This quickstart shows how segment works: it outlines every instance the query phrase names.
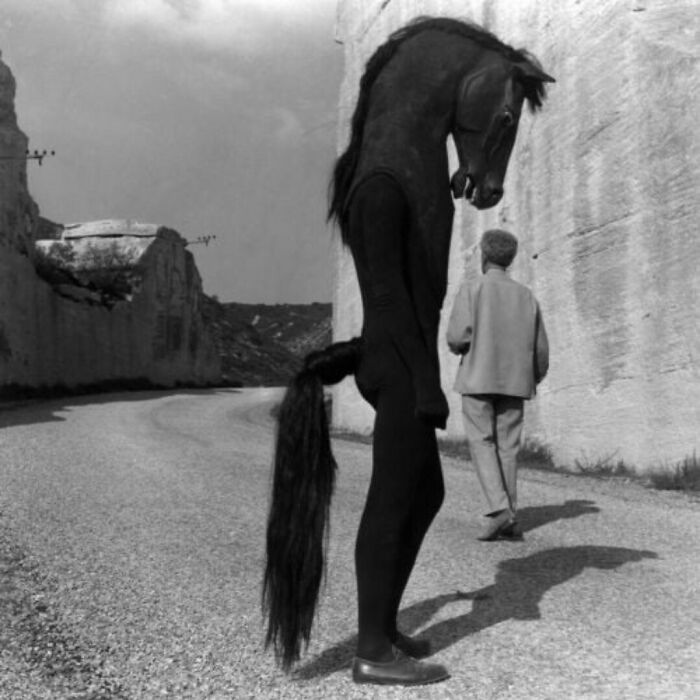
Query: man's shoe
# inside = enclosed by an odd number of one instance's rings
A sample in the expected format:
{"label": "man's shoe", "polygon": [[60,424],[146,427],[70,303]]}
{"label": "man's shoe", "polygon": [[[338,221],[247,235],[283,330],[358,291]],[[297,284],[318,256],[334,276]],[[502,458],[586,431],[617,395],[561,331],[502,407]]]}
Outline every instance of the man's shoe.
{"label": "man's shoe", "polygon": [[405,654],[415,659],[420,659],[430,656],[432,652],[430,641],[413,638],[397,631],[397,635],[393,643],[395,647]]}
{"label": "man's shoe", "polygon": [[392,647],[394,658],[386,662],[376,662],[364,660],[356,657],[353,664],[352,675],[354,683],[366,683],[386,685],[398,685],[409,686],[429,684],[447,679],[450,675],[443,665],[422,662],[408,656],[397,648]]}
{"label": "man's shoe", "polygon": [[481,541],[493,541],[499,539],[504,530],[511,526],[513,522],[513,516],[510,510],[506,509],[491,518],[485,530],[478,538]]}
{"label": "man's shoe", "polygon": [[513,520],[505,526],[500,532],[498,539],[510,541],[523,541],[524,537],[522,528],[516,520]]}

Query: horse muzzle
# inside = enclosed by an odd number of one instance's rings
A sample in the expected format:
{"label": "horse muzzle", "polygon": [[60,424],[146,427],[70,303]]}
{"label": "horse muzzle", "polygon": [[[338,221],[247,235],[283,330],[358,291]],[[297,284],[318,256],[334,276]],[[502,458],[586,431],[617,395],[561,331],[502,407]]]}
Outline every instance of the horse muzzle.
{"label": "horse muzzle", "polygon": [[479,210],[491,208],[499,203],[503,195],[503,188],[495,188],[487,189],[477,188],[474,193],[469,202]]}
{"label": "horse muzzle", "polygon": [[453,175],[450,182],[450,185],[454,199],[466,198],[476,209],[486,209],[495,206],[501,199],[503,195],[503,189],[500,187],[478,185],[466,168],[460,167]]}
{"label": "horse muzzle", "polygon": [[463,197],[471,201],[471,199],[477,189],[473,179],[466,168],[460,167],[453,175],[450,182],[451,191],[454,199],[460,199]]}

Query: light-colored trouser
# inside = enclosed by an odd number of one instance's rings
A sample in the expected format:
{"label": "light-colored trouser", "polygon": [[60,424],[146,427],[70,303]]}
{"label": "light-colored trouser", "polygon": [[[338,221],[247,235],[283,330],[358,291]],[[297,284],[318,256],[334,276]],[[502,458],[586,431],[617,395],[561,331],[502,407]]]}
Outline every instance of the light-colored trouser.
{"label": "light-colored trouser", "polygon": [[462,403],[466,435],[469,445],[472,459],[489,509],[488,516],[508,508],[515,514],[517,506],[517,474],[516,457],[520,444],[523,422],[523,398],[500,395],[462,395]]}

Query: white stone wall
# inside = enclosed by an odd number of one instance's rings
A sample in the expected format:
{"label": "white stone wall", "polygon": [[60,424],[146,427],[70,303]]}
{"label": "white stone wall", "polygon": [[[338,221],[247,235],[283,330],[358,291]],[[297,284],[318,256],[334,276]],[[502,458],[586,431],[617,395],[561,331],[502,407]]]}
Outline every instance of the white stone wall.
{"label": "white stone wall", "polygon": [[[551,342],[551,370],[536,399],[527,408],[526,433],[549,445],[559,463],[621,459],[639,471],[673,463],[700,450],[700,172],[700,0],[608,0],[594,3],[568,0],[340,0],[336,37],[345,45],[346,69],[340,97],[338,148],[344,148],[364,62],[389,33],[418,14],[442,15],[473,19],[511,45],[530,49],[557,80],[540,115],[524,113],[505,185],[505,198],[496,209],[482,213],[458,204],[450,269],[450,285],[442,317],[448,313],[463,273],[479,274],[471,257],[480,232],[493,224],[508,228],[520,237],[521,249],[512,276],[531,286],[540,300]],[[335,337],[342,340],[358,331],[362,317],[351,263],[340,250],[334,307]],[[350,380],[335,391],[335,425],[370,431],[373,412],[359,401]],[[442,344],[443,384],[452,405],[448,434],[462,434],[458,397],[450,391],[456,365]]]}
{"label": "white stone wall", "polygon": [[67,299],[38,277],[29,258],[8,247],[0,247],[0,393],[9,386],[29,387],[76,386],[137,379],[146,379],[155,384],[169,386],[179,383],[211,384],[220,378],[220,362],[213,343],[205,329],[199,308],[201,281],[192,257],[180,241],[165,237],[152,240],[139,263],[141,284],[130,301],[118,301],[110,308],[95,304]]}

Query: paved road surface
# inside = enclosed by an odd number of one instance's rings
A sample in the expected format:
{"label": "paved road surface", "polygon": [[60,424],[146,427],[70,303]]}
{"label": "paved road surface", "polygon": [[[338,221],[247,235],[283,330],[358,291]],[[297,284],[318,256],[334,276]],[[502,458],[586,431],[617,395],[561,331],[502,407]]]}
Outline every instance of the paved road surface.
{"label": "paved road surface", "polygon": [[521,517],[527,531],[525,543],[477,543],[479,492],[473,471],[456,460],[445,459],[446,503],[427,539],[407,593],[401,619],[404,630],[428,635],[453,677],[444,684],[411,690],[354,686],[349,679],[355,612],[352,549],[368,478],[369,447],[336,440],[335,451],[341,469],[333,509],[328,581],[310,649],[293,677],[284,677],[262,651],[259,594],[273,427],[268,410],[279,395],[272,390],[123,394],[2,408],[0,418],[0,697],[4,699],[47,698],[322,698],[677,699],[700,697],[700,503],[688,496],[647,491],[636,485],[533,472],[521,475]]}

